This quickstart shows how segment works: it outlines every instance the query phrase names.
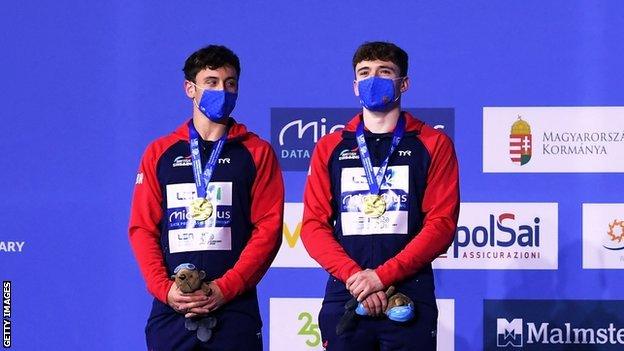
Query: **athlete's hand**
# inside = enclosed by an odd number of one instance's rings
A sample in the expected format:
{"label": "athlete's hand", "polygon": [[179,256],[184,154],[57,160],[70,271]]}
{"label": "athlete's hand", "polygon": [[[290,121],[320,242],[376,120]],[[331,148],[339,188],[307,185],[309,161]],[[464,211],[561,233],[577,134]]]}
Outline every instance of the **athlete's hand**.
{"label": "athlete's hand", "polygon": [[362,302],[367,296],[375,292],[383,290],[384,287],[380,279],[374,270],[368,269],[364,270],[356,273],[347,279],[346,283],[346,287],[350,292],[352,296],[356,298],[358,302]]}
{"label": "athlete's hand", "polygon": [[191,293],[183,293],[178,287],[175,282],[171,287],[168,293],[167,300],[169,306],[171,306],[175,310],[180,313],[185,313],[192,308],[198,306],[204,305],[208,301],[208,297],[201,290]]}
{"label": "athlete's hand", "polygon": [[211,292],[210,296],[208,296],[207,300],[203,302],[200,306],[195,306],[189,309],[185,315],[186,318],[191,318],[200,315],[204,315],[209,313],[217,309],[222,306],[225,302],[224,297],[220,289],[216,283],[210,281],[209,285]]}
{"label": "athlete's hand", "polygon": [[371,294],[362,301],[363,306],[367,309],[368,315],[373,316],[378,316],[384,313],[387,307],[388,303],[386,293],[383,291],[379,291]]}

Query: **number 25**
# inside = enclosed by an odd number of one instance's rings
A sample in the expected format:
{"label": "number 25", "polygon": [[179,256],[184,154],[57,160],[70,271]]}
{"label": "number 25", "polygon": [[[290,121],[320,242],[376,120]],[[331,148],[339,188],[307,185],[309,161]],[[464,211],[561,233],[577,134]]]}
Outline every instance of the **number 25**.
{"label": "number 25", "polygon": [[312,336],[312,338],[305,341],[308,346],[312,347],[320,345],[320,339],[321,341],[318,324],[312,324],[313,319],[311,314],[307,312],[303,312],[298,315],[298,320],[306,319],[306,320],[302,328],[298,331],[298,335],[305,335]]}

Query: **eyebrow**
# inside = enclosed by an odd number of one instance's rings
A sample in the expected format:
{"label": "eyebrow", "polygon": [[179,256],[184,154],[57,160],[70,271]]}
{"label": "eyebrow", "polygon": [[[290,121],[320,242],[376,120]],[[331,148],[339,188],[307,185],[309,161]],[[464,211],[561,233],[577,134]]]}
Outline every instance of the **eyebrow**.
{"label": "eyebrow", "polygon": [[[382,69],[388,69],[395,73],[396,73],[396,71],[393,67],[389,66],[382,65],[377,68]],[[358,73],[363,70],[370,70],[370,67],[366,66],[364,66],[357,70],[356,73]]]}
{"label": "eyebrow", "polygon": [[389,66],[382,66],[384,65],[378,67],[381,68],[389,69],[394,72],[396,73],[396,71],[393,67]]}
{"label": "eyebrow", "polygon": [[[216,76],[209,76],[205,78],[204,81],[208,81],[209,80],[214,79],[218,80],[220,78]],[[225,77],[224,81],[233,80],[237,81],[237,78],[235,76]]]}

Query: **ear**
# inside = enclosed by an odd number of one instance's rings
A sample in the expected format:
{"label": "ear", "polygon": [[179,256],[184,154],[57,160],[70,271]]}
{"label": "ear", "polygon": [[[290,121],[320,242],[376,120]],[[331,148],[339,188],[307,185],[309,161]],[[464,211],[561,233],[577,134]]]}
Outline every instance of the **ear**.
{"label": "ear", "polygon": [[190,81],[186,80],[185,79],[183,87],[184,86],[185,93],[188,98],[193,99],[196,95],[196,87]]}
{"label": "ear", "polygon": [[410,80],[409,77],[406,76],[402,81],[400,85],[400,92],[402,93],[406,92],[409,88],[410,84]]}
{"label": "ear", "polygon": [[356,81],[354,78],[353,83],[353,89],[355,96],[359,97],[359,92],[357,79]]}
{"label": "ear", "polygon": [[203,280],[206,276],[206,275],[205,271],[201,270],[200,272],[199,270],[199,278]]}

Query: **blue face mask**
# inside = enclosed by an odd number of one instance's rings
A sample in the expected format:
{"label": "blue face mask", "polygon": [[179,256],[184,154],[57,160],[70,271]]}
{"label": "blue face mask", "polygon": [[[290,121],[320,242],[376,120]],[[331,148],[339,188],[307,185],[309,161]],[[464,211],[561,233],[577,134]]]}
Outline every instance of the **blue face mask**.
{"label": "blue face mask", "polygon": [[197,89],[203,90],[203,92],[199,104],[193,99],[199,110],[209,119],[215,122],[219,122],[228,117],[235,107],[237,98],[237,93],[233,93],[222,90],[213,90],[203,89],[194,84]]}
{"label": "blue face mask", "polygon": [[393,79],[377,77],[374,76],[363,80],[358,81],[358,87],[360,102],[363,107],[372,111],[386,111],[390,105],[396,101],[397,101],[400,96],[395,94],[394,80],[399,79],[403,79],[402,77]]}

